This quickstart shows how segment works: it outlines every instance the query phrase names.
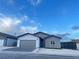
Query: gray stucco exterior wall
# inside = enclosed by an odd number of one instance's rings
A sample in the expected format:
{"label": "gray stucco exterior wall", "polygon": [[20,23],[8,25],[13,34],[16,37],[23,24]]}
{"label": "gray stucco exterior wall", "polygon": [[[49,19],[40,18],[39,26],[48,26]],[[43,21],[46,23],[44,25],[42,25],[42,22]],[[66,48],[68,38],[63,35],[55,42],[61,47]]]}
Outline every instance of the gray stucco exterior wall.
{"label": "gray stucco exterior wall", "polygon": [[59,38],[51,37],[49,39],[48,37],[45,41],[45,48],[61,48],[60,41],[60,39]]}

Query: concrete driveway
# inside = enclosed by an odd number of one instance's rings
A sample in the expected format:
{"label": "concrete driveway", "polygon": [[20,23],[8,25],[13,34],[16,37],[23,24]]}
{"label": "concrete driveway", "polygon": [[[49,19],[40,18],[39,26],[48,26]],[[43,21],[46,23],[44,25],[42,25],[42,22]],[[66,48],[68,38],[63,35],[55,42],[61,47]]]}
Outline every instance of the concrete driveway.
{"label": "concrete driveway", "polygon": [[6,48],[8,49],[3,49],[3,51],[19,51],[22,52],[20,51],[27,52],[32,52],[34,49],[22,48]]}
{"label": "concrete driveway", "polygon": [[0,47],[0,51],[14,51],[25,52],[32,52],[34,49],[23,48],[15,47]]}

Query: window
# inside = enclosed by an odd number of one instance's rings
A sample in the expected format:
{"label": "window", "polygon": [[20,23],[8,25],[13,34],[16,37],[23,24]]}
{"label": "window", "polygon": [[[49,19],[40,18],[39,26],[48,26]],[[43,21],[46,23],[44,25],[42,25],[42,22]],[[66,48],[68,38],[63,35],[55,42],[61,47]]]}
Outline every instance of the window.
{"label": "window", "polygon": [[51,41],[51,44],[55,44],[55,42],[53,41]]}
{"label": "window", "polygon": [[52,40],[51,43],[52,45]]}

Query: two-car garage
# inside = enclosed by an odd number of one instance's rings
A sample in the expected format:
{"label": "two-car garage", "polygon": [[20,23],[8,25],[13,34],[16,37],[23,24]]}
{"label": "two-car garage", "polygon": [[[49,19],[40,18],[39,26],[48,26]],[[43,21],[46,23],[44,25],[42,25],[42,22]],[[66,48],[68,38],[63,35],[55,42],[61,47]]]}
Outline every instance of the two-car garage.
{"label": "two-car garage", "polygon": [[17,43],[17,47],[28,49],[32,49],[33,50],[37,48],[39,48],[39,38],[33,35],[28,33],[29,34],[25,34],[19,37]]}
{"label": "two-car garage", "polygon": [[21,40],[20,43],[20,47],[23,48],[35,49],[36,47],[36,40]]}

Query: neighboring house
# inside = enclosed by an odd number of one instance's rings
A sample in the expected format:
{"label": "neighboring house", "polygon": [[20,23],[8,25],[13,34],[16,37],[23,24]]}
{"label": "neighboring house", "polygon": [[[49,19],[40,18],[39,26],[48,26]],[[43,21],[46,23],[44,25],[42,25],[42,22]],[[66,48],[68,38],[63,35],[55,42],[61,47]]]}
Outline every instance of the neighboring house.
{"label": "neighboring house", "polygon": [[0,32],[0,46],[16,46],[17,42],[17,41],[16,38],[17,40],[16,36],[11,35]]}
{"label": "neighboring house", "polygon": [[76,46],[76,49],[79,49],[79,39],[73,39],[72,42],[74,42]]}
{"label": "neighboring house", "polygon": [[19,36],[18,35],[17,47],[30,49],[34,49],[39,48],[39,37],[32,35],[34,34],[27,33]]}
{"label": "neighboring house", "polygon": [[68,49],[79,49],[79,39],[72,39],[72,41],[68,42],[61,42],[61,48]]}
{"label": "neighboring house", "polygon": [[78,49],[76,47],[76,43],[71,41],[69,42],[61,42],[61,48],[66,49]]}
{"label": "neighboring house", "polygon": [[78,49],[79,51],[79,39],[72,39],[72,41],[68,42],[61,42],[61,48],[68,49]]}

